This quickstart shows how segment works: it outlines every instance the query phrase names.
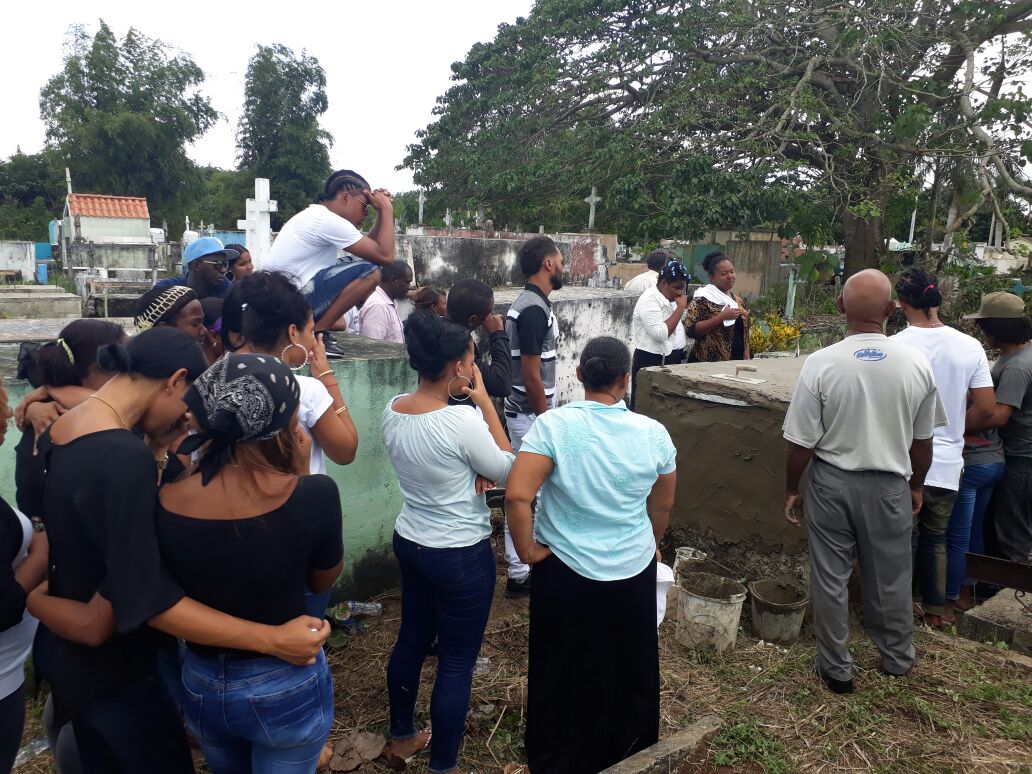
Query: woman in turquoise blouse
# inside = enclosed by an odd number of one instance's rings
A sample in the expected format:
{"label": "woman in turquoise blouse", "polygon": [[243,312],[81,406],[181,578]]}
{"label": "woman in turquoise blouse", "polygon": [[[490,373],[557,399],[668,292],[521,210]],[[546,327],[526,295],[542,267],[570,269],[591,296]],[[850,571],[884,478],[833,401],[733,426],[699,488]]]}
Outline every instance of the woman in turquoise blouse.
{"label": "woman in turquoise blouse", "polygon": [[[675,449],[666,429],[653,419],[630,412],[625,404],[631,360],[626,344],[608,336],[591,340],[582,352],[577,373],[586,397],[540,415],[525,438],[507,483],[506,511],[515,547],[522,560],[534,566],[530,608],[529,682],[526,746],[531,774],[595,774],[659,740],[659,675],[656,621],[656,563],[659,558],[658,543],[666,529],[676,487]],[[537,495],[539,504],[533,526],[530,506]]]}

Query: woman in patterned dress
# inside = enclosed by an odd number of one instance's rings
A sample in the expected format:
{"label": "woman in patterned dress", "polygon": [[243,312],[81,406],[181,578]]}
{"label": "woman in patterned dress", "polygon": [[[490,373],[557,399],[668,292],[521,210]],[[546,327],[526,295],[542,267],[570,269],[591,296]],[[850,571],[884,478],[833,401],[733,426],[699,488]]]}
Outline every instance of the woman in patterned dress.
{"label": "woman in patterned dress", "polygon": [[687,307],[684,324],[687,329],[687,337],[696,341],[687,362],[713,362],[750,359],[749,342],[749,313],[742,298],[733,292],[735,281],[734,264],[722,253],[717,251],[705,255],[703,266],[709,277],[711,283],[696,291],[692,300]]}

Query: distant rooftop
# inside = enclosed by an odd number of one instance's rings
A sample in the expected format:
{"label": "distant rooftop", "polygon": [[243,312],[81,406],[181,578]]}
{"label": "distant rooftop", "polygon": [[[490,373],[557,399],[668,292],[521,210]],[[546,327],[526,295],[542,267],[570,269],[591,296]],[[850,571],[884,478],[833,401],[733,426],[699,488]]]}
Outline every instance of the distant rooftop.
{"label": "distant rooftop", "polygon": [[68,199],[69,212],[74,216],[144,219],[149,221],[150,217],[146,198],[140,197],[130,197],[90,194],[69,194]]}

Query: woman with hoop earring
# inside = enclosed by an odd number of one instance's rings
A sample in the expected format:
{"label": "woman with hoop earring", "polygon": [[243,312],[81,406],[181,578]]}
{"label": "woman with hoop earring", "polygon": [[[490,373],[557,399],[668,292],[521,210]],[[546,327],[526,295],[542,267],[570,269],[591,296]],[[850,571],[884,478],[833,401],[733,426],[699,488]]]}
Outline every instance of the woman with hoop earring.
{"label": "woman with hoop earring", "polygon": [[[383,754],[388,765],[396,769],[422,750],[430,749],[429,768],[436,773],[457,771],[457,757],[465,726],[473,673],[490,610],[495,584],[495,559],[490,540],[490,514],[483,492],[506,479],[515,456],[475,364],[470,331],[427,310],[417,310],[404,322],[404,334],[410,365],[419,375],[417,391],[394,398],[385,409],[382,422],[384,443],[398,479],[404,503],[395,525],[393,548],[400,565],[402,584],[401,628],[387,668],[391,740]],[[415,708],[423,662],[435,637],[438,643],[438,670],[429,710],[433,732],[415,728]],[[449,404],[449,399],[468,399],[480,412]]]}

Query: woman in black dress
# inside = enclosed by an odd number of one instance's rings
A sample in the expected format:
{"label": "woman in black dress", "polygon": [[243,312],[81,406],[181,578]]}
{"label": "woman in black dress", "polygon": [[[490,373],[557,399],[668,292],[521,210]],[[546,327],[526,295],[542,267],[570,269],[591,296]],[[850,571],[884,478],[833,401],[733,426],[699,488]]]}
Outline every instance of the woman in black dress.
{"label": "woman in black dress", "polygon": [[49,578],[29,595],[28,609],[56,635],[50,674],[58,723],[71,720],[86,772],[186,772],[194,770],[178,713],[157,674],[158,651],[176,644],[160,632],[205,644],[254,650],[303,664],[314,659],[329,630],[326,623],[304,615],[278,627],[250,623],[218,612],[186,597],[164,566],[158,548],[154,522],[159,475],[168,461],[168,442],[184,434],[186,407],[183,398],[190,384],[207,367],[202,350],[187,333],[165,326],[139,334],[126,346],[114,343],[99,350],[100,367],[116,375],[89,399],[61,416],[40,440],[39,449],[47,462],[43,507],[50,546]]}

